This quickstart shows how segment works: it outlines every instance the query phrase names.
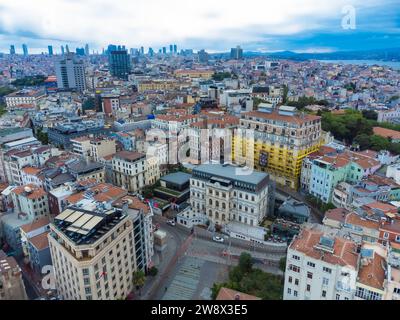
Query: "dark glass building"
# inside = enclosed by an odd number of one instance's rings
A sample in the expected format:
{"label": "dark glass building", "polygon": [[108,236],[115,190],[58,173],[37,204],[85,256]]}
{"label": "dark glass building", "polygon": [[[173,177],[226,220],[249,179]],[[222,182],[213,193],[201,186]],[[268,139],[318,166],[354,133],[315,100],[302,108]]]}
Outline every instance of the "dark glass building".
{"label": "dark glass building", "polygon": [[117,77],[121,79],[127,80],[130,72],[130,57],[127,51],[128,50],[115,50],[110,52],[109,53],[109,69],[112,76]]}

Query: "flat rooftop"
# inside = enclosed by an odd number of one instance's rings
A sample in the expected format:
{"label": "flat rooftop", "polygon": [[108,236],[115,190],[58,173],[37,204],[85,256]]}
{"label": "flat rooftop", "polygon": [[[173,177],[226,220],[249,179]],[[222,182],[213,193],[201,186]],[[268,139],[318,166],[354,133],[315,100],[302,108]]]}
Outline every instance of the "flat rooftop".
{"label": "flat rooftop", "polygon": [[181,185],[188,182],[190,179],[192,175],[187,173],[181,172],[176,172],[174,173],[173,173],[163,176],[160,180],[170,183]]}
{"label": "flat rooftop", "polygon": [[248,171],[244,168],[239,167],[230,165],[214,164],[202,164],[193,168],[193,175],[204,173],[210,177],[218,177],[232,181],[232,180],[246,183],[254,185],[257,185],[262,182],[266,179],[268,179],[268,174],[263,172],[258,171],[249,169]]}
{"label": "flat rooftop", "polygon": [[59,231],[60,231],[76,244],[86,245],[94,243],[110,230],[123,219],[126,217],[121,210],[111,209],[107,209],[96,211],[90,211],[76,207],[69,207],[57,216],[54,218],[54,224]]}

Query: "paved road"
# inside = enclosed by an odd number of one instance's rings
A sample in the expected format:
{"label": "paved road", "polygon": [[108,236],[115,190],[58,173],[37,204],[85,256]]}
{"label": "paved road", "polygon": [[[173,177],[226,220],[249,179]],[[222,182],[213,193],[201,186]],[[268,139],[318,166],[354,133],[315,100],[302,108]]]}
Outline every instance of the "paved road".
{"label": "paved road", "polygon": [[[176,275],[177,269],[185,262],[188,257],[201,259],[212,264],[227,265],[236,265],[241,252],[245,251],[249,251],[256,260],[255,266],[260,268],[268,272],[276,273],[280,272],[277,266],[281,257],[285,255],[281,253],[265,252],[260,252],[248,250],[230,245],[229,240],[224,243],[218,243],[208,239],[198,237],[195,232],[192,236],[189,230],[181,226],[177,226],[173,227],[166,224],[166,217],[155,216],[153,222],[160,224],[160,229],[166,231],[168,237],[167,252],[164,256],[163,260],[157,266],[159,272],[157,276],[153,278],[149,278],[146,284],[141,291],[140,299],[145,300],[150,299],[161,299],[166,291],[165,288],[170,286]],[[230,251],[231,255],[223,255],[224,252]],[[188,268],[187,265],[182,268]]]}
{"label": "paved road", "polygon": [[184,233],[179,229],[166,224],[167,219],[163,217],[159,216],[153,216],[153,224],[160,224],[160,228],[167,233],[168,240],[167,245],[166,252],[163,253],[163,257],[157,266],[158,270],[157,276],[149,279],[144,287],[143,286],[142,293],[140,299],[145,300],[152,300],[160,289],[164,287],[166,281],[170,275],[171,271],[175,265],[178,258],[184,247],[185,243],[188,239],[189,233]]}

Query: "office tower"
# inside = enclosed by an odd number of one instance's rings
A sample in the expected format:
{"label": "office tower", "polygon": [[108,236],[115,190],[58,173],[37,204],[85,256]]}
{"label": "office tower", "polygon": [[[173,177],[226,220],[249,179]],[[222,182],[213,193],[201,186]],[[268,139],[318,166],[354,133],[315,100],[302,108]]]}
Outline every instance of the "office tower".
{"label": "office tower", "polygon": [[52,56],[53,54],[53,47],[54,46],[50,45],[48,47],[48,52],[49,56]]}
{"label": "office tower", "polygon": [[144,48],[142,45],[140,48],[140,55],[142,55],[143,57],[144,53]]}
{"label": "office tower", "polygon": [[173,46],[173,51],[176,55],[177,53],[177,46],[175,43]]}
{"label": "office tower", "polygon": [[203,49],[198,52],[198,59],[200,63],[207,63],[208,61],[208,53]]}
{"label": "office tower", "polygon": [[112,76],[127,80],[130,72],[130,57],[126,50],[114,50],[109,53],[109,69]]}
{"label": "office tower", "polygon": [[67,54],[70,53],[69,47],[68,44],[65,46],[66,52]]}
{"label": "office tower", "polygon": [[162,53],[162,49],[159,49],[158,52],[160,55]]}
{"label": "office tower", "polygon": [[[303,158],[309,154],[318,150],[323,142],[321,127],[321,117],[313,115],[299,113],[295,107],[281,106],[277,109],[267,104],[265,107],[259,107],[257,111],[244,112],[241,116],[239,128],[241,132],[236,132],[233,137],[232,160],[237,163],[245,163],[246,158],[249,166],[254,162],[253,166],[256,170],[270,172],[270,177],[279,184],[297,190],[299,185],[299,180]],[[254,138],[250,133],[254,132]],[[250,129],[250,132],[244,129]]]}
{"label": "office tower", "polygon": [[85,54],[85,49],[83,48],[76,48],[76,54],[80,56],[84,56]]}
{"label": "office tower", "polygon": [[166,47],[163,47],[162,49],[162,53],[165,54],[167,53],[167,51]]}
{"label": "office tower", "polygon": [[15,53],[15,47],[16,46],[12,45],[10,47],[10,55],[14,55]]}
{"label": "office tower", "polygon": [[65,46],[61,45],[61,53],[63,56],[65,52],[64,47]]}
{"label": "office tower", "polygon": [[58,294],[65,300],[108,300],[125,299],[133,288],[132,275],[137,269],[135,243],[136,233],[132,217],[122,209],[106,209],[99,206],[94,208],[88,205],[81,207],[70,207],[54,218],[54,222],[50,224],[49,243],[54,269],[54,273]]}
{"label": "office tower", "polygon": [[154,53],[154,50],[150,47],[148,51],[149,56],[152,57],[153,57]]}
{"label": "office tower", "polygon": [[28,48],[26,44],[23,44],[22,47],[23,51],[23,55],[26,56],[28,56]]}
{"label": "office tower", "polygon": [[169,47],[170,54],[174,53],[173,52],[173,47],[172,43]]}
{"label": "office tower", "polygon": [[109,55],[111,51],[115,51],[118,50],[117,46],[115,45],[110,44],[109,46],[108,44],[107,50],[107,54]]}
{"label": "office tower", "polygon": [[87,43],[85,46],[85,55],[88,56],[90,55],[89,49],[89,45]]}
{"label": "office tower", "polygon": [[237,48],[231,48],[231,51],[230,58],[235,60],[239,60],[243,58],[243,49],[239,46],[235,47]]}
{"label": "office tower", "polygon": [[57,85],[58,89],[65,90],[76,90],[81,92],[86,89],[85,70],[84,62],[76,57],[73,53],[70,53],[65,56],[60,57],[55,63],[56,76],[57,80]]}

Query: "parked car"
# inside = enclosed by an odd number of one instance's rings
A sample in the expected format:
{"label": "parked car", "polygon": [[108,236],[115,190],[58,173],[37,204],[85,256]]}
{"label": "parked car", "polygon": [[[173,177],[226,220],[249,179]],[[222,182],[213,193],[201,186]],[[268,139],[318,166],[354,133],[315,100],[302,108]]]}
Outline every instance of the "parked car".
{"label": "parked car", "polygon": [[221,237],[217,236],[213,236],[212,240],[216,242],[223,243],[224,241],[225,240]]}
{"label": "parked car", "polygon": [[176,224],[174,220],[168,220],[166,223],[171,226],[175,226]]}

